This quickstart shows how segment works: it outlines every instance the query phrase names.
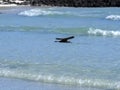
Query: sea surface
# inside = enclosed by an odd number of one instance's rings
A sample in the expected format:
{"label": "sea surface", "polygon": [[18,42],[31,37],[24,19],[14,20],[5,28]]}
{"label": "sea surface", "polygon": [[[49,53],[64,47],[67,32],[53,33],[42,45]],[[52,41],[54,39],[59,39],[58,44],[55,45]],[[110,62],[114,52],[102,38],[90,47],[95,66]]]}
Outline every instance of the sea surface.
{"label": "sea surface", "polygon": [[[17,8],[1,9],[0,12],[0,70],[0,78],[18,79],[26,81],[29,81],[41,83],[62,85],[68,87],[87,88],[89,90],[93,90],[94,88],[104,90],[120,90],[120,8],[80,8],[58,7],[15,7]],[[63,37],[68,37],[70,36],[75,36],[75,38],[70,40],[72,43],[63,43],[55,42],[56,38]]]}

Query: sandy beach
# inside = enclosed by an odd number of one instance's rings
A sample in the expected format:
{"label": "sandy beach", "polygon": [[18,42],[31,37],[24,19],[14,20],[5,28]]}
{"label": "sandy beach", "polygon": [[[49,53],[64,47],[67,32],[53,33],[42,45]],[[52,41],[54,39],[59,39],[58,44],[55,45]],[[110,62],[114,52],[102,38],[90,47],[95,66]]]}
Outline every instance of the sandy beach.
{"label": "sandy beach", "polygon": [[18,6],[16,4],[0,4],[0,7],[9,7]]}
{"label": "sandy beach", "polygon": [[18,11],[19,13],[22,9],[26,8],[26,9],[31,7],[28,5],[22,5],[10,4],[4,5],[0,4],[0,14],[9,13],[16,13],[16,15]]}
{"label": "sandy beach", "polygon": [[0,9],[8,8],[13,7],[19,6],[15,4],[0,4]]}
{"label": "sandy beach", "polygon": [[12,9],[11,8],[13,9],[18,8],[20,8],[18,10],[21,8],[25,8],[31,6],[29,5],[23,5],[11,4],[0,4],[0,10]]}

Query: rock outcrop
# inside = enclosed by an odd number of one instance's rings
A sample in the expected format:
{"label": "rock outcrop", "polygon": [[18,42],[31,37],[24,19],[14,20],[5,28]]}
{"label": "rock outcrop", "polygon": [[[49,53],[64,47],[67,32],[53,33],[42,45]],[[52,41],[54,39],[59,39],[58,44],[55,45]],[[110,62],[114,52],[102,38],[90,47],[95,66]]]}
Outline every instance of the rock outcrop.
{"label": "rock outcrop", "polygon": [[120,5],[120,0],[31,0],[30,4],[33,6],[39,6],[43,5],[54,6],[58,6],[73,7],[119,7]]}

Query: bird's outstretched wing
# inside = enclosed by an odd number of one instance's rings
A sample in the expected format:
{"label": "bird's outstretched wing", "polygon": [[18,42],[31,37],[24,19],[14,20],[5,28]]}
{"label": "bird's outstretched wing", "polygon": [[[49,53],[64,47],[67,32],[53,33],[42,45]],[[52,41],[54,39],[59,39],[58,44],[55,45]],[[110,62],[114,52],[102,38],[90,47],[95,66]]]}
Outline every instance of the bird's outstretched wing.
{"label": "bird's outstretched wing", "polygon": [[61,38],[55,38],[58,40],[64,40],[62,39],[67,40],[74,38],[74,36],[69,36],[71,37]]}
{"label": "bird's outstretched wing", "polygon": [[71,37],[63,38],[56,38],[56,40],[61,40],[57,42],[65,42],[63,43],[67,42],[65,43],[69,42],[71,42],[67,40],[74,38],[74,36],[69,36]]}

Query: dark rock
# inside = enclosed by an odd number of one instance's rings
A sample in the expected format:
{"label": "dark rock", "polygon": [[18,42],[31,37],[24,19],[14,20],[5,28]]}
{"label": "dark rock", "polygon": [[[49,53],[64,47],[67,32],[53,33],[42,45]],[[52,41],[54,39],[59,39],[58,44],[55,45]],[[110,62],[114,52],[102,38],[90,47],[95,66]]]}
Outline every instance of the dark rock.
{"label": "dark rock", "polygon": [[120,5],[120,0],[31,0],[30,4],[33,6],[39,6],[43,5],[54,6],[58,6],[73,7],[119,7]]}

